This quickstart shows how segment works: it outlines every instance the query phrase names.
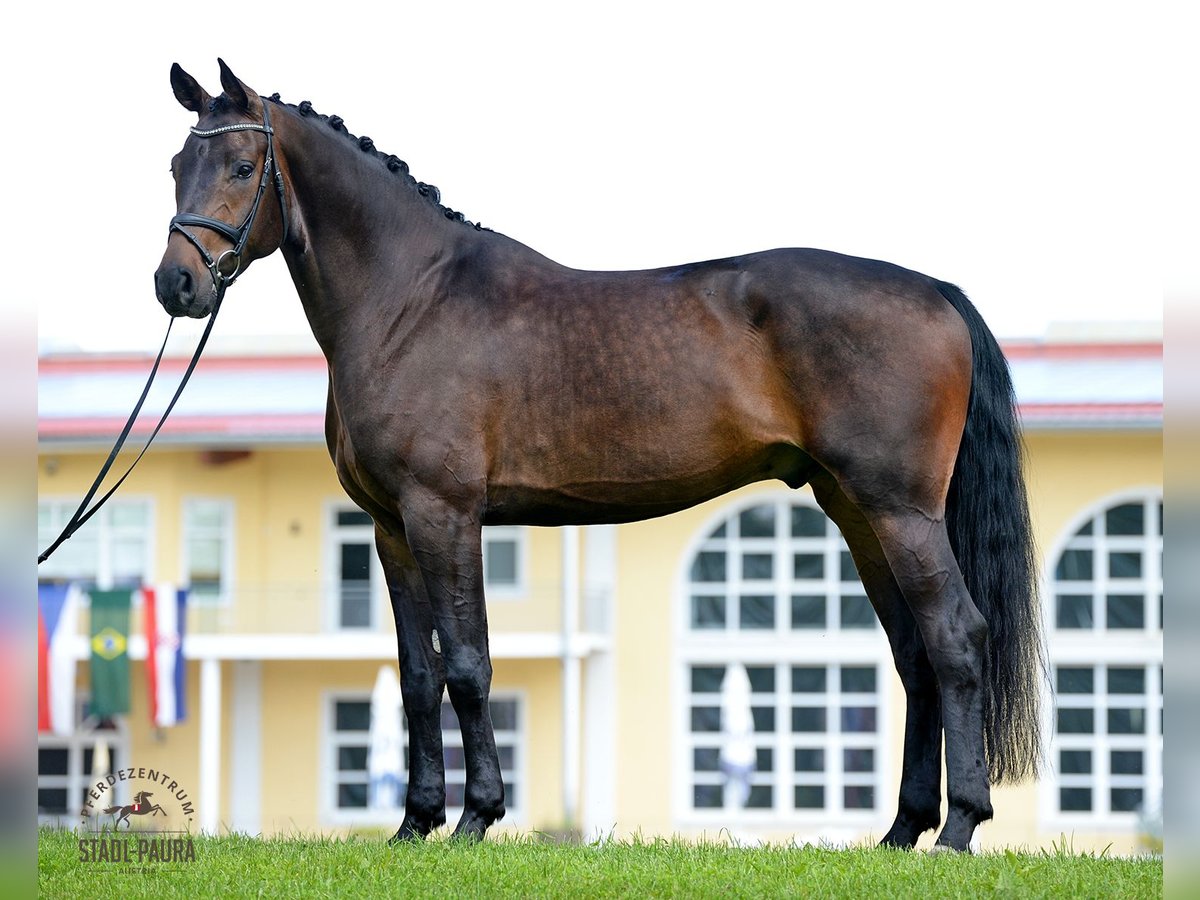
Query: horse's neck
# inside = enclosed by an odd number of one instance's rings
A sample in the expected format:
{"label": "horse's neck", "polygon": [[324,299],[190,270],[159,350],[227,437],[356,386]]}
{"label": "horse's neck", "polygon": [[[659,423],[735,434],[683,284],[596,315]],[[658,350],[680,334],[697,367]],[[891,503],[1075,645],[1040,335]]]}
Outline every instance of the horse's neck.
{"label": "horse's neck", "polygon": [[391,173],[375,155],[361,152],[343,135],[318,133],[312,122],[292,121],[288,130],[294,137],[281,133],[279,143],[286,156],[291,204],[297,232],[284,244],[283,253],[316,340],[332,363],[338,344],[349,336],[357,342],[369,336],[395,330],[395,323],[428,300],[433,287],[427,274],[479,235],[467,225],[447,219],[440,209],[400,175]]}

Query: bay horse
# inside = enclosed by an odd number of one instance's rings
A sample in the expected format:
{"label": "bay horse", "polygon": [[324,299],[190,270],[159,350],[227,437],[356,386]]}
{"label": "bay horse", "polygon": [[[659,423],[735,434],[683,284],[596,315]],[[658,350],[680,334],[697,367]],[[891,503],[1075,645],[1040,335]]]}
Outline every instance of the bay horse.
{"label": "bay horse", "polygon": [[465,805],[454,834],[478,838],[504,813],[504,793],[488,704],[491,676],[481,551],[481,525],[622,523],[673,513],[759,480],[778,479],[794,489],[809,483],[819,504],[841,530],[890,644],[908,702],[897,816],[881,843],[907,848],[940,823],[943,735],[949,807],[937,846],[965,850],[977,825],[991,816],[990,785],[1035,775],[1039,764],[1040,616],[1018,420],[1007,362],[978,312],[956,286],[888,263],[811,249],[782,249],[646,271],[605,272],[572,270],[441,205],[438,189],[415,180],[403,161],[350,134],[341,119],[254,93],[219,60],[222,94],[212,97],[176,63],[169,76],[177,102],[199,118],[172,164],[178,209],[155,280],[157,298],[171,316],[205,317],[248,264],[280,249],[329,370],[326,439],[340,482],[372,519],[396,625],[411,752],[405,815],[394,839],[420,839],[445,822],[445,789],[439,709],[445,689],[461,722],[467,769]]}

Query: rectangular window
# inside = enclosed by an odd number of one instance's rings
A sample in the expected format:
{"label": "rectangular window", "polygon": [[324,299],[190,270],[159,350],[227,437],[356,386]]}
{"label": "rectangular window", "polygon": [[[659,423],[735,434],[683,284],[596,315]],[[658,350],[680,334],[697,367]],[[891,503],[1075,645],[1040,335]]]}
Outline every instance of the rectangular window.
{"label": "rectangular window", "polygon": [[[688,687],[685,752],[690,775],[686,793],[692,812],[719,811],[723,821],[740,812],[752,818],[759,809],[773,816],[790,813],[857,814],[878,812],[884,756],[879,725],[881,702],[877,664],[776,664],[747,666],[755,766],[750,774],[746,804],[738,807],[739,791],[728,787],[721,763],[728,717],[737,713],[728,705],[740,701],[721,691],[730,666],[726,663],[689,664],[685,681]],[[779,766],[777,749],[785,754]]]}
{"label": "rectangular window", "polygon": [[184,544],[183,567],[183,583],[189,587],[191,601],[201,603],[229,602],[232,576],[233,532],[233,504],[229,500],[190,498],[183,502],[183,536]]}
{"label": "rectangular window", "polygon": [[340,629],[368,629],[376,626],[375,597],[380,579],[374,543],[374,524],[368,514],[354,506],[339,506],[332,510],[329,533],[331,544],[328,555],[332,572],[328,590],[331,595],[334,627]]}
{"label": "rectangular window", "polygon": [[[79,698],[77,705],[76,731],[66,737],[49,734],[38,734],[38,757],[37,790],[38,820],[40,825],[74,828],[80,823],[80,811],[84,808],[88,788],[95,780],[129,765],[127,732],[123,726],[111,720],[100,722],[85,718],[86,698]],[[107,743],[109,751],[109,768],[104,772],[95,771],[95,749],[100,739]],[[116,796],[119,802],[128,802],[125,783],[117,783]]]}
{"label": "rectangular window", "polygon": [[[109,589],[121,587],[137,587],[152,580],[152,506],[151,501],[124,498],[110,500],[93,518],[38,568],[39,579],[75,581],[85,590],[94,587]],[[56,538],[78,507],[78,499],[68,500],[40,500],[38,506],[38,548],[46,547]]]}
{"label": "rectangular window", "polygon": [[483,529],[482,541],[485,590],[489,598],[520,595],[526,591],[525,555],[526,529],[520,526],[488,526]]}
{"label": "rectangular window", "polygon": [[[328,800],[334,821],[344,823],[392,822],[403,809],[408,766],[407,717],[402,714],[405,748],[401,758],[399,810],[369,810],[369,790],[367,766],[370,741],[371,707],[369,694],[333,697],[330,703],[330,719],[332,726],[328,741],[330,754]],[[505,793],[506,822],[519,821],[524,798],[523,761],[525,742],[521,699],[511,695],[497,694],[492,697],[490,707]],[[465,801],[466,763],[462,737],[457,717],[449,700],[442,703],[443,755],[446,774],[447,819],[453,827]]]}

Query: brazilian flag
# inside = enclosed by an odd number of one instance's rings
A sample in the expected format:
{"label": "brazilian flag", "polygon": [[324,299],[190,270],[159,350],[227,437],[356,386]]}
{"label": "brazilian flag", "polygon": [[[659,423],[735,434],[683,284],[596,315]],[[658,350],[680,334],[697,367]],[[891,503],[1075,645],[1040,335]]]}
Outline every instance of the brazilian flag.
{"label": "brazilian flag", "polygon": [[102,719],[130,712],[130,671],[128,651],[132,589],[105,591],[95,590],[91,592],[91,696],[90,713]]}

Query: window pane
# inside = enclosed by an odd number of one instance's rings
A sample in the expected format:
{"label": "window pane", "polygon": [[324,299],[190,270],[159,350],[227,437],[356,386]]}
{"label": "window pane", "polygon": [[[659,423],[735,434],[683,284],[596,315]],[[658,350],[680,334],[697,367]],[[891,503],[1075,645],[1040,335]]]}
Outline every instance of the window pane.
{"label": "window pane", "polygon": [[1145,709],[1119,708],[1117,709],[1109,709],[1107,713],[1108,734],[1145,734]]}
{"label": "window pane", "polygon": [[858,595],[854,596],[842,596],[841,601],[841,628],[846,629],[869,629],[875,627],[876,617],[867,596]]}
{"label": "window pane", "polygon": [[454,731],[460,730],[460,726],[457,714],[449,700],[443,700],[440,711],[440,724],[443,729]]}
{"label": "window pane", "polygon": [[724,793],[721,785],[699,784],[693,786],[693,807],[699,809],[715,809],[723,807]]}
{"label": "window pane", "polygon": [[747,808],[768,809],[773,806],[773,788],[769,785],[752,785],[750,791],[746,804]]}
{"label": "window pane", "polygon": [[773,629],[775,625],[775,597],[771,595],[751,595],[739,597],[739,624],[742,629],[755,630]]}
{"label": "window pane", "polygon": [[1142,694],[1146,692],[1146,673],[1144,668],[1138,667],[1109,667],[1107,672],[1108,694]]}
{"label": "window pane", "polygon": [[518,584],[517,561],[517,541],[512,539],[494,539],[484,541],[485,584],[511,586]]}
{"label": "window pane", "polygon": [[739,528],[741,537],[774,537],[776,512],[774,506],[762,505],[743,511],[739,517]]}
{"label": "window pane", "polygon": [[694,706],[691,710],[691,731],[696,732],[719,732],[721,728],[721,722],[720,707],[714,706]]}
{"label": "window pane", "polygon": [[826,731],[826,709],[822,707],[793,707],[791,712],[792,726],[792,731],[798,733],[817,733]]}
{"label": "window pane", "polygon": [[335,726],[337,731],[368,731],[370,722],[370,707],[369,702],[350,701],[337,701],[335,709]]}
{"label": "window pane", "polygon": [[1092,792],[1090,788],[1060,788],[1060,809],[1065,812],[1082,811],[1092,811]]}
{"label": "window pane", "polygon": [[367,783],[360,784],[338,784],[338,808],[367,808]]}
{"label": "window pane", "polygon": [[489,705],[493,725],[496,730],[507,731],[514,731],[518,728],[517,701],[501,699],[491,701]]}
{"label": "window pane", "polygon": [[38,787],[38,812],[44,814],[67,814],[68,793],[66,788],[50,788]]}
{"label": "window pane", "polygon": [[339,771],[352,771],[356,770],[365,771],[367,766],[367,746],[343,746],[338,748],[338,762],[337,767]]}
{"label": "window pane", "polygon": [[849,809],[874,809],[874,787],[869,785],[846,785],[844,789],[844,808]]}
{"label": "window pane", "polygon": [[876,688],[876,669],[872,666],[854,667],[844,665],[841,669],[841,692],[846,693],[873,693]]}
{"label": "window pane", "polygon": [[791,668],[791,690],[796,693],[817,693],[824,692],[826,688],[826,669],[822,667],[806,667],[796,666]]}
{"label": "window pane", "polygon": [[860,773],[873,772],[875,768],[874,755],[874,750],[869,748],[845,748],[843,752],[843,768],[845,772]]}
{"label": "window pane", "polygon": [[1143,790],[1139,788],[1113,788],[1110,795],[1112,812],[1135,812],[1141,807],[1143,798]]}
{"label": "window pane", "polygon": [[840,579],[844,582],[859,582],[859,576],[855,565],[852,556],[849,551],[842,551],[840,554]]}
{"label": "window pane", "polygon": [[772,733],[776,730],[775,721],[775,711],[774,707],[755,706],[751,708],[754,733]]}
{"label": "window pane", "polygon": [[797,748],[794,752],[794,770],[798,772],[823,772],[825,768],[825,755],[823,749],[815,748]]}
{"label": "window pane", "polygon": [[148,506],[144,503],[124,503],[117,501],[110,506],[110,521],[113,526],[119,528],[144,529],[148,523]]}
{"label": "window pane", "polygon": [[841,732],[846,733],[872,733],[876,731],[876,708],[872,706],[841,707]]}
{"label": "window pane", "polygon": [[714,539],[726,537],[727,531],[727,524],[723,522],[718,526],[709,534],[708,539]]}
{"label": "window pane", "polygon": [[697,629],[723,629],[726,623],[725,608],[725,598],[721,596],[704,595],[704,596],[692,596],[691,627]]}
{"label": "window pane", "polygon": [[1142,553],[1121,551],[1108,553],[1109,576],[1114,579],[1125,578],[1140,578],[1142,574]]}
{"label": "window pane", "polygon": [[751,666],[746,668],[751,687],[752,693],[773,693],[775,689],[775,668],[771,666]]}
{"label": "window pane", "polygon": [[1140,535],[1144,533],[1145,518],[1144,511],[1144,504],[1124,504],[1107,510],[1105,514],[1105,527],[1107,535]]}
{"label": "window pane", "polygon": [[1059,773],[1064,775],[1073,774],[1090,774],[1092,770],[1092,754],[1090,750],[1061,750],[1060,755]]}
{"label": "window pane", "polygon": [[742,554],[742,577],[746,580],[770,580],[774,577],[773,564],[773,555],[766,553]]}
{"label": "window pane", "polygon": [[817,553],[796,553],[793,557],[793,576],[795,580],[820,579],[824,578],[824,555]]}
{"label": "window pane", "polygon": [[367,513],[357,509],[352,510],[338,510],[336,514],[336,524],[339,526],[369,526],[373,525],[373,521]]}
{"label": "window pane", "polygon": [[1094,732],[1094,712],[1091,708],[1083,709],[1060,709],[1057,714],[1058,732],[1062,734],[1089,734]]}
{"label": "window pane", "polygon": [[188,529],[203,529],[218,530],[225,527],[225,505],[219,501],[193,500],[186,502],[184,510],[185,523]]}
{"label": "window pane", "polygon": [[[66,748],[38,748],[38,775],[66,775],[68,771],[68,757],[69,753]],[[90,774],[90,767],[87,773]]]}
{"label": "window pane", "polygon": [[719,692],[726,668],[722,666],[692,666],[691,671],[691,691],[698,693],[715,693]]}
{"label": "window pane", "polygon": [[826,597],[818,595],[792,595],[791,600],[791,627],[795,629],[804,628],[826,628]]}
{"label": "window pane", "polygon": [[694,748],[693,753],[693,770],[700,772],[714,772],[719,771],[720,765],[720,752],[719,748],[713,747],[706,747],[704,748]]}
{"label": "window pane", "polygon": [[510,745],[498,745],[497,750],[499,760],[502,770],[512,770],[515,765],[515,748]]}
{"label": "window pane", "polygon": [[819,785],[797,785],[794,790],[795,805],[797,809],[824,809],[824,787]]}
{"label": "window pane", "polygon": [[726,578],[726,554],[722,551],[703,551],[697,554],[691,569],[690,578],[691,582],[724,582]]}
{"label": "window pane", "polygon": [[1090,667],[1057,667],[1057,692],[1063,694],[1093,693],[1094,688],[1094,670]]}
{"label": "window pane", "polygon": [[455,782],[447,781],[446,786],[446,807],[462,808],[465,802],[465,784],[462,782]]}
{"label": "window pane", "polygon": [[1088,595],[1060,595],[1056,596],[1056,627],[1062,629],[1093,629],[1092,597]]}
{"label": "window pane", "polygon": [[1106,599],[1106,626],[1110,629],[1139,629],[1144,627],[1145,623],[1144,613],[1145,599],[1142,595],[1115,595],[1109,594]]}
{"label": "window pane", "polygon": [[1088,581],[1093,580],[1093,554],[1092,550],[1074,549],[1069,549],[1064,551],[1059,560],[1056,570],[1056,579],[1063,581]]}
{"label": "window pane", "polygon": [[1140,775],[1144,773],[1143,755],[1142,751],[1111,751],[1110,756],[1110,772],[1114,775]]}
{"label": "window pane", "polygon": [[770,748],[756,747],[755,762],[755,770],[759,772],[770,772],[774,770],[773,757],[773,752]]}
{"label": "window pane", "polygon": [[446,771],[457,772],[465,772],[466,767],[465,752],[465,748],[456,746],[444,746],[443,751],[443,763]]}
{"label": "window pane", "polygon": [[793,537],[825,537],[827,518],[821,511],[806,506],[793,506],[791,512],[791,533]]}

